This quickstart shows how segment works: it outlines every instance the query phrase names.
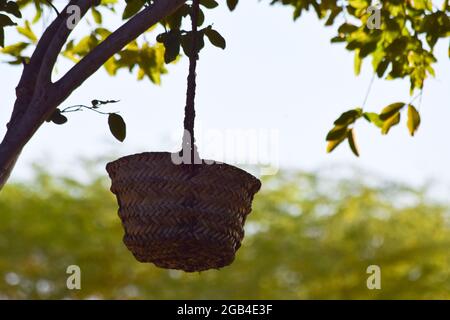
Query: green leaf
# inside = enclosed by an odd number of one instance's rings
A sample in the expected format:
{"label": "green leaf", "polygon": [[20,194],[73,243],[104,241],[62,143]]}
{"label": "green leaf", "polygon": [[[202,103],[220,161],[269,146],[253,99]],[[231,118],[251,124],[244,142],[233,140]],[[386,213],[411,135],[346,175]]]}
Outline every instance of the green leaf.
{"label": "green leaf", "polygon": [[94,20],[97,24],[101,24],[102,22],[102,16],[100,12],[94,7],[92,7],[92,15]]}
{"label": "green leaf", "polygon": [[390,118],[400,111],[405,105],[405,103],[399,102],[398,103],[394,103],[389,105],[384,108],[383,109],[380,114],[380,119],[384,121]]}
{"label": "green leaf", "polygon": [[368,7],[369,3],[365,0],[349,0],[348,2],[351,7],[358,9],[363,9]]}
{"label": "green leaf", "polygon": [[355,140],[355,136],[354,131],[353,129],[349,129],[347,133],[347,137],[349,145],[353,153],[358,157],[359,157],[359,151]]}
{"label": "green leaf", "polygon": [[354,63],[354,71],[355,75],[359,75],[361,71],[362,60],[359,54],[360,50],[358,49],[355,50]]}
{"label": "green leaf", "polygon": [[414,136],[415,132],[416,132],[420,125],[421,121],[420,115],[416,108],[412,105],[408,105],[408,116],[407,125],[411,136]]}
{"label": "green leaf", "polygon": [[198,17],[197,24],[198,27],[202,26],[205,20],[205,16],[202,10],[200,9],[198,13]]}
{"label": "green leaf", "polygon": [[342,11],[342,8],[340,7],[336,7],[332,9],[330,14],[327,19],[325,23],[326,26],[329,26],[333,25],[336,18]]}
{"label": "green leaf", "polygon": [[180,52],[180,36],[178,32],[176,31],[169,31],[164,38],[164,43],[163,41],[165,48],[164,59],[166,64],[168,64],[176,60]]}
{"label": "green leaf", "polygon": [[332,42],[330,43],[336,43],[345,42],[345,37],[335,36],[337,37],[333,37],[330,41]]}
{"label": "green leaf", "polygon": [[81,39],[71,50],[73,54],[76,54],[80,56],[84,56],[88,53],[94,48],[98,45],[98,41],[94,34],[90,34]]}
{"label": "green leaf", "polygon": [[354,25],[347,23],[343,23],[338,29],[338,33],[341,34],[348,34],[353,32],[359,29],[358,28],[358,27]]}
{"label": "green leaf", "polygon": [[118,67],[116,63],[116,61],[114,57],[110,57],[103,65],[108,74],[112,76],[116,74]]}
{"label": "green leaf", "polygon": [[402,54],[406,48],[408,44],[408,38],[406,37],[398,37],[400,38],[396,38],[386,49],[386,52],[390,54],[395,57],[396,56],[398,56]]}
{"label": "green leaf", "polygon": [[227,0],[227,5],[230,11],[234,11],[238,3],[238,0]]}
{"label": "green leaf", "polygon": [[56,109],[53,113],[49,120],[46,121],[50,121],[58,125],[61,125],[67,122],[68,120],[66,116],[62,115],[60,110],[58,109]]}
{"label": "green leaf", "polygon": [[329,141],[327,145],[327,153],[331,153],[334,149],[342,143],[342,141],[344,141],[347,136],[345,133],[341,138],[334,140]]}
{"label": "green leaf", "polygon": [[29,43],[21,42],[8,46],[4,47],[1,51],[1,53],[8,54],[15,56],[19,56],[23,50],[27,47],[28,47]]}
{"label": "green leaf", "polygon": [[377,127],[382,128],[382,127],[384,123],[380,118],[378,114],[377,113],[369,112],[365,112],[363,115],[366,120],[371,123],[375,124]]}
{"label": "green leaf", "polygon": [[341,115],[338,119],[334,121],[334,123],[336,126],[340,125],[344,125],[346,126],[350,124],[355,122],[356,120],[362,116],[362,109],[360,108],[355,108],[355,109],[347,111],[341,114]]}
{"label": "green leaf", "polygon": [[377,42],[375,41],[364,44],[360,49],[359,52],[359,56],[360,58],[364,58],[370,54],[371,53],[375,51],[377,46]]}
{"label": "green leaf", "polygon": [[338,125],[332,128],[328,133],[326,137],[326,141],[330,141],[337,140],[344,138],[347,133],[347,126],[345,125]]}
{"label": "green leaf", "polygon": [[[185,54],[189,57],[191,56],[192,46],[192,32],[188,32],[188,33],[183,35],[181,38],[181,45]],[[196,48],[198,52],[204,47],[204,32],[199,32],[197,36],[197,41]]]}
{"label": "green leaf", "polygon": [[388,134],[391,128],[396,125],[400,122],[400,112],[398,112],[396,113],[385,121],[382,128],[382,134],[384,135]]}
{"label": "green leaf", "polygon": [[212,44],[217,47],[224,49],[226,48],[226,41],[220,34],[220,33],[215,30],[211,28],[206,28],[205,30],[205,34],[208,38],[211,43]]}
{"label": "green leaf", "polygon": [[97,28],[93,31],[98,35],[99,35],[102,40],[105,40],[112,32],[105,28],[100,27],[98,28]]}
{"label": "green leaf", "polygon": [[162,33],[157,35],[156,40],[156,41],[160,43],[164,43],[166,36],[167,38],[168,33],[166,32],[167,33]]}
{"label": "green leaf", "polygon": [[37,41],[37,37],[32,30],[30,25],[29,21],[25,21],[25,26],[21,27],[17,27],[17,31],[21,34],[26,37],[34,43],[38,42]]}
{"label": "green leaf", "polygon": [[211,9],[216,8],[219,4],[214,0],[200,0],[200,4],[205,7],[209,9]]}
{"label": "green leaf", "polygon": [[125,140],[126,136],[126,125],[123,119],[120,115],[113,113],[109,115],[108,120],[109,127],[111,132],[116,139],[122,142]]}
{"label": "green leaf", "polygon": [[141,10],[145,3],[145,0],[127,0],[127,4],[123,13],[122,18],[123,19],[127,19],[131,17]]}
{"label": "green leaf", "polygon": [[40,20],[42,16],[42,9],[38,2],[35,2],[35,12],[36,12],[34,17],[32,21],[33,25],[34,24]]}
{"label": "green leaf", "polygon": [[383,59],[378,65],[376,69],[377,74],[380,79],[384,74],[386,70],[389,65],[390,62],[391,61]]}
{"label": "green leaf", "polygon": [[162,23],[171,30],[177,30],[181,29],[181,26],[183,17],[185,17],[189,15],[190,11],[190,7],[186,4],[184,4],[177,10],[172,14],[164,19]]}
{"label": "green leaf", "polygon": [[19,7],[17,3],[13,1],[8,1],[3,9],[3,11],[4,11],[15,16],[15,17],[20,18],[22,17],[22,15],[19,9]]}
{"label": "green leaf", "polygon": [[1,14],[0,15],[0,27],[8,26],[12,26],[16,25],[7,15]]}

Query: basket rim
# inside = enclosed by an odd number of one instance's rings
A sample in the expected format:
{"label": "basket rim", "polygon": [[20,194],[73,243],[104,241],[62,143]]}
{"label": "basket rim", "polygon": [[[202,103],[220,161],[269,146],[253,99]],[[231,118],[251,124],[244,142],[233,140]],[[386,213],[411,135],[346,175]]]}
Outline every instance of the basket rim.
{"label": "basket rim", "polygon": [[[151,156],[152,160],[157,161],[154,157],[159,156],[163,158],[169,157],[177,152],[157,151],[155,152],[145,152],[133,154],[121,157],[116,160],[107,163],[106,168],[107,171],[110,175],[115,173],[116,170],[122,165],[126,163],[133,162],[140,162],[149,159]],[[202,161],[213,161],[212,164],[203,163],[199,164],[196,164],[196,166],[204,167],[209,166],[215,166],[220,168],[224,168],[244,177],[251,182],[255,183],[255,193],[258,192],[261,187],[261,182],[258,178],[244,170],[238,167],[222,162],[217,162],[214,160],[202,159]]]}

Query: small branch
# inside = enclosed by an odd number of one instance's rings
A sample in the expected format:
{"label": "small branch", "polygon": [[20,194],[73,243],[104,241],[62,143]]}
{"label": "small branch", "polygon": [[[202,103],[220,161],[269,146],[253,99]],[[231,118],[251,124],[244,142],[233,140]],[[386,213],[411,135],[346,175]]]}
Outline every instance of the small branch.
{"label": "small branch", "polygon": [[413,103],[419,98],[420,98],[419,102],[421,105],[423,90],[421,90],[416,96],[412,98],[408,104],[412,104]]}
{"label": "small branch", "polygon": [[71,0],[60,15],[64,21],[64,23],[61,23],[55,33],[47,49],[45,56],[43,57],[42,66],[38,74],[37,83],[50,83],[51,79],[51,74],[57,59],[68,37],[73,30],[67,25],[67,22],[70,17],[68,10],[69,6],[76,5],[80,10],[80,19],[84,16],[92,5],[92,0]]}
{"label": "small branch", "polygon": [[341,0],[337,5],[341,7],[344,19],[345,22],[348,23],[347,10],[345,1]]}
{"label": "small branch", "polygon": [[52,1],[48,0],[44,0],[47,4],[51,6],[56,13],[58,17],[60,14],[60,13],[57,8],[53,5]]}
{"label": "small branch", "polygon": [[27,108],[31,101],[35,91],[37,82],[37,75],[42,66],[43,60],[49,45],[53,38],[56,31],[65,20],[59,15],[44,32],[37,45],[30,59],[29,63],[24,65],[24,69],[19,82],[16,88],[16,100],[8,127],[25,113]]}
{"label": "small branch", "polygon": [[375,78],[376,74],[374,73],[369,84],[366,94],[361,107],[364,108],[365,106],[371,91]]}
{"label": "small branch", "polygon": [[423,88],[420,93],[419,103],[418,108],[420,110],[422,105],[423,93]]}
{"label": "small branch", "polygon": [[7,131],[3,140],[0,144],[0,190],[8,179],[16,161],[23,148],[42,124],[69,95],[97,70],[112,56],[153,25],[179,8],[186,0],[154,0],[152,4],[129,20],[95,48],[69,71],[56,83],[51,83],[51,73],[58,56],[71,31],[67,26],[68,15],[67,11],[68,5],[76,5],[81,9],[81,13],[85,14],[91,5],[95,5],[92,0],[71,0],[64,10],[50,25],[43,34],[29,62],[25,67],[20,82],[16,89],[17,97]]}
{"label": "small branch", "polygon": [[103,112],[94,107],[90,107],[85,105],[76,105],[67,107],[66,108],[61,110],[61,113],[69,113],[74,112],[81,111],[84,109],[88,109],[88,110],[96,112],[100,114],[107,115],[115,113],[120,113],[118,112]]}
{"label": "small branch", "polygon": [[187,0],[155,0],[154,2],[132,18],[113,33],[95,48],[63,76],[55,85],[57,91],[61,92],[60,102],[64,101],[68,96],[88,78],[94,73],[112,56],[117,53],[130,42],[135,39],[155,24],[178,9]]}

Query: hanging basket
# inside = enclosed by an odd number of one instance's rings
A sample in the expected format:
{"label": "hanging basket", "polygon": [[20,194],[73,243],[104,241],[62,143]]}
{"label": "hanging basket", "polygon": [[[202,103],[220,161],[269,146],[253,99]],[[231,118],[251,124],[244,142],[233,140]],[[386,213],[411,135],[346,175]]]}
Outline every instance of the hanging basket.
{"label": "hanging basket", "polygon": [[194,132],[196,75],[196,67],[198,56],[196,45],[198,32],[199,0],[194,0],[191,12],[192,38],[185,112],[182,152],[173,154],[165,152],[142,153],[124,157],[108,164],[106,169],[112,181],[111,191],[117,196],[119,207],[119,215],[125,230],[124,243],[139,262],[150,262],[160,267],[191,272],[223,267],[231,264],[244,236],[244,224],[247,216],[250,212],[253,198],[262,185],[258,179],[238,168],[225,164],[221,164],[210,161],[200,161],[195,144]]}
{"label": "hanging basket", "polygon": [[154,152],[131,155],[107,164],[107,170],[112,180],[111,190],[117,197],[119,205],[119,215],[125,230],[124,243],[139,262],[150,262],[159,267],[182,270],[190,272],[224,267],[232,263],[244,236],[244,223],[251,210],[252,199],[261,186],[260,180],[240,169],[226,164],[196,164],[193,172],[190,165],[174,164],[171,153],[163,152]]}

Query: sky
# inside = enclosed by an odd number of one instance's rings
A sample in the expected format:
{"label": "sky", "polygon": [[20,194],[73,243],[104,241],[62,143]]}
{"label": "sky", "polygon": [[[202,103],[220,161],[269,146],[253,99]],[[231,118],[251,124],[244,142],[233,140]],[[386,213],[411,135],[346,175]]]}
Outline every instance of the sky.
{"label": "sky", "polygon": [[[210,45],[202,51],[198,67],[197,116],[196,121],[199,152],[206,158],[210,156],[217,160],[227,160],[230,153],[240,153],[226,144],[228,138],[239,131],[257,135],[257,140],[249,140],[248,148],[255,148],[253,141],[259,145],[256,175],[266,174],[268,156],[277,167],[305,170],[325,170],[330,174],[338,174],[343,168],[355,166],[387,178],[419,185],[433,181],[450,186],[450,151],[446,137],[450,135],[450,64],[447,54],[448,42],[439,42],[435,54],[439,61],[435,66],[436,78],[426,81],[420,110],[423,121],[415,137],[411,138],[406,127],[406,118],[386,136],[382,136],[378,129],[362,120],[355,127],[361,156],[357,159],[346,145],[339,146],[331,155],[326,153],[325,137],[333,122],[342,112],[361,105],[366,94],[373,72],[369,61],[364,62],[361,75],[356,77],[353,72],[353,55],[340,44],[331,44],[330,40],[335,34],[335,28],[324,27],[314,14],[306,14],[294,23],[291,8],[269,5],[267,1],[247,0],[240,2],[235,12],[230,13],[224,5],[207,13],[207,20],[227,39],[227,47],[224,51]],[[67,173],[82,178],[80,158],[104,157],[108,161],[127,154],[149,151],[176,151],[180,144],[187,71],[187,58],[178,62],[169,66],[169,74],[162,77],[162,86],[154,86],[149,80],[137,81],[135,75],[122,70],[117,77],[109,77],[104,70],[100,70],[80,87],[63,103],[62,107],[79,104],[88,104],[93,99],[118,99],[120,103],[105,107],[105,111],[119,111],[127,124],[127,137],[124,143],[117,142],[109,133],[106,117],[90,112],[70,113],[68,123],[63,126],[46,123],[25,147],[12,175],[13,181],[30,177],[32,163],[41,163],[52,173]],[[410,101],[408,81],[390,81],[375,79],[365,107],[368,111],[379,111],[388,104],[399,101]],[[20,77],[21,68],[0,64],[1,103],[0,120],[0,135],[4,135],[14,101],[14,89]],[[71,65],[62,58],[58,65],[57,78]],[[245,166],[245,161],[234,161],[237,166]],[[241,151],[249,153],[244,144]]]}

